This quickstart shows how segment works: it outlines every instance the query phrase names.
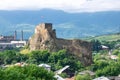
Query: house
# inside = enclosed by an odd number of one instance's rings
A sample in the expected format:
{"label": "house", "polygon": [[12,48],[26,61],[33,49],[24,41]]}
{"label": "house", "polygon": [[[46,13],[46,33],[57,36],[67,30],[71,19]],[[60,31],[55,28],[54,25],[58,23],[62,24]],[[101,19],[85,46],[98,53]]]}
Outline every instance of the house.
{"label": "house", "polygon": [[71,77],[73,78],[65,78],[65,80],[75,80],[75,77]]}
{"label": "house", "polygon": [[106,77],[102,76],[103,77],[99,77],[92,80],[111,80]]}
{"label": "house", "polygon": [[91,71],[87,70],[81,72],[78,74],[82,75],[89,74],[91,76],[95,76],[95,73]]}
{"label": "house", "polygon": [[11,41],[11,44],[14,44],[17,48],[22,47],[23,47],[28,43],[25,41]]}
{"label": "house", "polygon": [[74,76],[74,72],[71,72],[69,69],[69,65],[66,65],[66,66],[61,69],[60,69],[56,71],[55,70],[55,74],[57,74],[66,73],[69,77],[73,77]]}
{"label": "house", "polygon": [[12,49],[18,47],[16,48],[23,47],[28,43],[25,41],[10,41],[12,42],[6,42],[8,43],[4,42],[1,43],[0,41],[0,51],[7,49]]}
{"label": "house", "polygon": [[0,51],[7,49],[12,49],[16,47],[15,44],[9,43],[0,43]]}
{"label": "house", "polygon": [[115,55],[110,55],[110,58],[114,60],[117,60],[119,57]]}
{"label": "house", "polygon": [[65,70],[70,67],[68,65],[59,70],[54,73],[59,74],[60,74]]}
{"label": "house", "polygon": [[108,77],[110,80],[120,80],[120,77],[118,76],[112,76]]}
{"label": "house", "polygon": [[66,80],[60,76],[56,74],[54,77],[58,80]]}
{"label": "house", "polygon": [[101,45],[102,50],[109,50],[109,47],[104,45]]}
{"label": "house", "polygon": [[23,62],[19,62],[13,65],[18,66],[19,66],[23,67],[29,64]]}
{"label": "house", "polygon": [[23,47],[27,44],[27,41],[23,40],[23,31],[21,31],[21,39],[17,40],[17,32],[15,30],[14,36],[6,36],[0,35],[0,51],[4,51],[3,50],[16,48]]}
{"label": "house", "polygon": [[111,55],[112,55],[112,51],[114,50],[109,50],[108,54]]}
{"label": "house", "polygon": [[8,42],[7,43],[13,40],[14,40],[14,36],[6,36],[0,35],[0,43],[6,42],[4,43]]}
{"label": "house", "polygon": [[42,67],[43,67],[47,70],[50,71],[51,70],[51,66],[47,64],[41,64],[37,66]]}

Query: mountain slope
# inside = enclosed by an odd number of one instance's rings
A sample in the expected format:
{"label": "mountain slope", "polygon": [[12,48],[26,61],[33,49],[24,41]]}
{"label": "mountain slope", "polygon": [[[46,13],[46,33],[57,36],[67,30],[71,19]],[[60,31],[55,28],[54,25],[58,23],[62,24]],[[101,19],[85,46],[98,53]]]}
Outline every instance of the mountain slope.
{"label": "mountain slope", "polygon": [[83,38],[83,40],[92,41],[90,40],[96,39],[94,40],[107,41],[115,41],[120,40],[120,34],[107,34],[109,35],[104,35],[93,37]]}
{"label": "mountain slope", "polygon": [[[24,37],[28,38],[31,34],[33,34],[35,26],[36,25],[42,22],[53,23],[53,27],[57,30],[57,35],[58,37],[67,38],[76,38],[90,36],[100,35],[102,34],[115,33],[119,31],[118,29],[120,25],[120,15],[119,17],[120,12],[106,12],[88,13],[67,13],[62,11],[56,10],[46,9],[42,9],[44,10],[34,11],[0,11],[0,34],[6,34],[10,33],[12,35],[14,31],[14,30],[18,30],[18,32],[23,29],[25,33],[26,36]],[[5,32],[4,30],[5,28]],[[20,34],[19,32],[18,34]]]}

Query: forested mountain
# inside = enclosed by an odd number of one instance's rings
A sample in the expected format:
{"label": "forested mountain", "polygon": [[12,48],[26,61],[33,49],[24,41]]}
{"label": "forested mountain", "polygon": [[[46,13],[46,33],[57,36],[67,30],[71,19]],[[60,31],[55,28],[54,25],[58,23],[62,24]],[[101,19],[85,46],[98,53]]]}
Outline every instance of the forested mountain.
{"label": "forested mountain", "polygon": [[11,36],[14,32],[14,30],[16,30],[18,31],[18,35],[20,34],[20,30],[24,30],[24,37],[27,38],[33,34],[35,26],[36,25],[43,22],[49,23],[53,23],[53,27],[56,29],[57,35],[58,37],[67,38],[77,38],[89,36],[101,35],[102,34],[115,33],[119,31],[120,23],[120,15],[119,17],[120,12],[119,11],[109,12],[104,12],[86,13],[69,13],[58,10],[44,9],[43,10],[25,11],[21,10],[11,11],[0,11],[0,34],[4,34],[5,35],[9,33]]}

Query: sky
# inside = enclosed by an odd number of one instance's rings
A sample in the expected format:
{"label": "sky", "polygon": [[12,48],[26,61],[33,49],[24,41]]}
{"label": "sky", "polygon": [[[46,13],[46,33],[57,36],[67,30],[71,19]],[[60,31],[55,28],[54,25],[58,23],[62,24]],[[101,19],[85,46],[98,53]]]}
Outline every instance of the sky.
{"label": "sky", "polygon": [[62,10],[66,12],[76,13],[77,12],[93,12],[108,11],[120,11],[120,0],[0,0],[0,10],[38,10],[46,8],[54,9],[58,10]]}

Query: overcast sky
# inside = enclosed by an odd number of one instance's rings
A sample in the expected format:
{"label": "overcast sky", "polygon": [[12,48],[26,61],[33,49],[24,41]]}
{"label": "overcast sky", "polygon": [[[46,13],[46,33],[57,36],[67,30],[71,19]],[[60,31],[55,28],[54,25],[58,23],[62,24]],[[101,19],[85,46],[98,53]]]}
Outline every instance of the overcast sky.
{"label": "overcast sky", "polygon": [[62,10],[68,12],[90,12],[105,11],[120,11],[120,0],[0,0],[0,10],[39,10],[44,8],[48,8],[53,9]]}

